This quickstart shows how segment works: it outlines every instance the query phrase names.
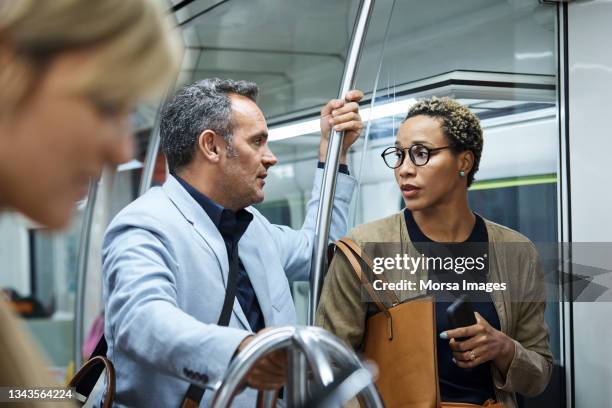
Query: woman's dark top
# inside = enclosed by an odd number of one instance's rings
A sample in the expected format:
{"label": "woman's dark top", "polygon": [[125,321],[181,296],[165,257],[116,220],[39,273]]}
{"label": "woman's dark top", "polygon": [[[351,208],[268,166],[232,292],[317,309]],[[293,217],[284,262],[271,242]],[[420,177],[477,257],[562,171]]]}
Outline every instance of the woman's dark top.
{"label": "woman's dark top", "polygon": [[[404,210],[409,236],[415,247],[422,254],[428,257],[478,257],[483,256],[485,266],[483,270],[460,274],[446,270],[429,270],[429,280],[440,282],[459,282],[459,290],[429,292],[436,299],[436,319],[437,333],[452,329],[447,317],[446,310],[455,298],[464,293],[462,284],[463,280],[471,282],[486,282],[486,276],[488,272],[488,245],[479,243],[488,243],[488,236],[484,219],[475,213],[476,221],[473,229],[467,240],[463,243],[441,244],[435,243],[420,230],[409,210]],[[448,340],[437,338],[437,360],[441,397],[442,401],[482,404],[489,398],[496,399],[491,372],[491,361],[470,369],[459,368],[452,360],[453,356]],[[473,309],[477,312],[494,328],[500,330],[500,322],[489,293],[483,291],[474,296],[474,292],[467,292],[471,298],[477,300],[472,302]]]}

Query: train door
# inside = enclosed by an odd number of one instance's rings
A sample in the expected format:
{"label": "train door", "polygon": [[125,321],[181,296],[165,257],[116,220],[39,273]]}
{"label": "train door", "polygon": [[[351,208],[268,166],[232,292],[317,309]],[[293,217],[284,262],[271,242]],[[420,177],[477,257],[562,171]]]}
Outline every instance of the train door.
{"label": "train door", "polygon": [[564,76],[561,102],[564,106],[565,118],[562,129],[565,134],[562,148],[564,171],[570,176],[564,187],[563,225],[573,259],[567,272],[577,284],[571,285],[571,301],[564,305],[571,319],[566,319],[565,326],[572,336],[573,346],[571,350],[572,362],[570,381],[572,402],[574,407],[608,407],[612,398],[612,366],[612,348],[607,340],[612,334],[610,322],[612,313],[612,252],[609,247],[612,240],[612,219],[610,212],[612,197],[609,179],[612,172],[612,164],[609,158],[612,147],[609,122],[610,112],[609,96],[612,92],[612,53],[608,47],[598,44],[598,39],[612,36],[610,21],[612,5],[609,1],[596,0],[587,2],[575,1],[562,6],[560,36],[564,41],[563,56],[560,60]]}

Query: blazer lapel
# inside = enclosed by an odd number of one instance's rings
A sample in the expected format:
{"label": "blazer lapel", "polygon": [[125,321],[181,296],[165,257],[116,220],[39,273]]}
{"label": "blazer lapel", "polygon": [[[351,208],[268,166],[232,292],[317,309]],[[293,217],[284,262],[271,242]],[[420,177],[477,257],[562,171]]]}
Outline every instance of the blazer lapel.
{"label": "blazer lapel", "polygon": [[[220,273],[219,277],[227,289],[227,284],[229,269],[229,265],[227,251],[223,238],[217,228],[207,214],[175,178],[170,175],[162,187],[170,199],[191,225],[202,239],[205,245],[209,247],[215,255]],[[245,329],[249,330],[250,326],[246,317],[237,299],[235,299],[233,307],[234,314],[238,320]]]}

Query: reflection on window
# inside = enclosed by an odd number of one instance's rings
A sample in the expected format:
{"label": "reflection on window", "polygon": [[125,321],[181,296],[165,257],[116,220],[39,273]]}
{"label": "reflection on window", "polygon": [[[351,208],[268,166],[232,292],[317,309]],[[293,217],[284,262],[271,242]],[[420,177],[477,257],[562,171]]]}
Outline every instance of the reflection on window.
{"label": "reflection on window", "polygon": [[487,72],[548,75],[556,75],[556,65],[554,52],[556,7],[534,1],[486,0],[471,0],[451,1],[445,0],[409,1],[395,1],[386,44],[384,40],[390,2],[378,2],[369,28],[362,60],[357,78],[358,87],[369,93],[373,89],[383,46],[384,52],[378,88],[400,88],[404,85],[421,81],[426,78],[460,70]]}
{"label": "reflection on window", "polygon": [[291,219],[289,205],[287,200],[280,200],[278,201],[266,201],[265,203],[259,204],[255,206],[263,216],[273,224],[284,225],[291,225]]}
{"label": "reflection on window", "polygon": [[4,213],[0,219],[0,262],[3,266],[3,272],[0,276],[0,287],[8,292],[18,314],[25,319],[26,326],[31,330],[34,339],[51,362],[51,370],[59,381],[64,381],[66,368],[71,358],[78,247],[80,243],[83,210],[86,205],[84,201],[79,204],[71,225],[65,232],[53,233],[34,224],[18,214]]}
{"label": "reflection on window", "polygon": [[80,236],[80,227],[61,236],[52,233],[45,229],[33,229],[29,231],[30,240],[31,268],[31,293],[44,309],[44,314],[34,317],[48,317],[56,311],[64,312],[68,314],[72,314],[72,303],[76,286],[76,279],[78,248]]}
{"label": "reflection on window", "polygon": [[[471,208],[477,213],[490,220],[520,232],[534,242],[557,242],[557,210],[556,201],[557,197],[556,184],[556,178],[552,177],[553,181],[539,184],[527,184],[521,185],[521,180],[517,180],[514,186],[480,189],[476,186],[468,193]],[[528,183],[533,180],[527,179],[522,181]],[[546,177],[541,177],[542,181],[546,181]]]}

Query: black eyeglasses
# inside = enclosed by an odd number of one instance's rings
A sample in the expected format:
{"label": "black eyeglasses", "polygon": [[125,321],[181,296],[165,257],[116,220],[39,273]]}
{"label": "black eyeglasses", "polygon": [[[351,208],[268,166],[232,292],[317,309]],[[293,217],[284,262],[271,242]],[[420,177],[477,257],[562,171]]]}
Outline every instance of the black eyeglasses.
{"label": "black eyeglasses", "polygon": [[405,157],[405,151],[408,150],[408,154],[412,162],[417,166],[423,166],[427,164],[432,154],[444,149],[450,148],[452,146],[447,146],[435,148],[429,148],[421,144],[415,144],[405,148],[402,148],[394,146],[387,148],[382,152],[381,156],[388,167],[392,169],[398,168],[403,164]]}

